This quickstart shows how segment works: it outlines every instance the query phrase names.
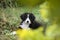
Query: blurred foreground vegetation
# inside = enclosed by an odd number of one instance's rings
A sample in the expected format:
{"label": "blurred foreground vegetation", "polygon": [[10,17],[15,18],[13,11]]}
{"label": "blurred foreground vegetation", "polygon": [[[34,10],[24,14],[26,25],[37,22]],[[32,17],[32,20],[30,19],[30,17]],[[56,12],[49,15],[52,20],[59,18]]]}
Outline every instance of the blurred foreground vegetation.
{"label": "blurred foreground vegetation", "polygon": [[[25,13],[25,12],[32,12],[36,16],[36,20],[43,23],[46,23],[47,24],[46,35],[43,35],[41,30],[42,28],[39,28],[39,29],[35,30],[34,31],[31,31],[32,34],[34,35],[32,37],[30,36],[30,32],[28,32],[28,31],[26,32],[28,34],[24,37],[24,39],[20,39],[20,40],[60,40],[60,0],[0,0],[0,40],[18,40],[18,38],[17,35],[5,35],[11,33],[13,31],[17,30],[18,27],[21,21],[20,16],[22,13]],[[24,34],[24,31],[21,33]],[[28,33],[27,32],[28,32]]]}

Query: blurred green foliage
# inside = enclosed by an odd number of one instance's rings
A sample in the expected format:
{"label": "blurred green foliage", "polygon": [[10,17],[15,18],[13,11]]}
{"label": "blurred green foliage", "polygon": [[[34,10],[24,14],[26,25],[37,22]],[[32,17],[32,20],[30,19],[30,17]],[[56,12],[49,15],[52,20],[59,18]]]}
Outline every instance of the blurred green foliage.
{"label": "blurred green foliage", "polygon": [[39,4],[41,4],[46,0],[36,0],[38,1],[34,0],[16,0],[19,6],[35,6]]}

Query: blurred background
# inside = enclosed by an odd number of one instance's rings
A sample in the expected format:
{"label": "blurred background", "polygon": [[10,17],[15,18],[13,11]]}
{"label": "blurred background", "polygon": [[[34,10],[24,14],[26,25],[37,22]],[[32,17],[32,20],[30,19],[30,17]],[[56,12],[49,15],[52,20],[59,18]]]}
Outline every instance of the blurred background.
{"label": "blurred background", "polygon": [[[60,40],[60,0],[0,0],[0,40],[17,40],[17,36],[15,35],[5,35],[12,32],[13,31],[17,30],[18,27],[21,21],[20,16],[22,14],[26,12],[28,12],[32,13],[36,16],[36,20],[39,22],[46,23],[47,24],[46,35],[45,37],[43,34],[39,31],[41,30],[36,30],[35,32],[37,33],[35,37],[35,34],[33,37],[29,37],[27,34],[24,40]],[[20,40],[21,40],[21,39],[20,38]]]}

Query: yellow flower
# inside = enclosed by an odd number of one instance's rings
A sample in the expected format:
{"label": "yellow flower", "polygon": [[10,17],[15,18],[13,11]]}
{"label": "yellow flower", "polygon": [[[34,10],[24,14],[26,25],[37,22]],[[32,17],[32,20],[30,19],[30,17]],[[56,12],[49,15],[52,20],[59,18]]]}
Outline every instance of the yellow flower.
{"label": "yellow flower", "polygon": [[25,30],[18,29],[16,32],[17,35],[21,38],[23,38],[27,36],[31,36],[32,38],[33,34],[33,31],[32,30],[28,30],[24,29]]}

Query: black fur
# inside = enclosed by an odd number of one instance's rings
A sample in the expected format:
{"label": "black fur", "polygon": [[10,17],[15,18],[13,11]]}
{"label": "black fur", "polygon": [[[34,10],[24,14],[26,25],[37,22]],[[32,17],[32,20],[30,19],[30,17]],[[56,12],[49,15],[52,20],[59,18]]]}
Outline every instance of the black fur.
{"label": "black fur", "polygon": [[32,29],[36,29],[42,26],[43,25],[35,21],[34,21],[28,26]]}
{"label": "black fur", "polygon": [[41,26],[43,25],[41,24],[36,21],[35,20],[35,16],[31,13],[25,13],[20,16],[20,17],[22,20],[21,24],[25,19],[26,21],[27,15],[28,14],[29,14],[29,18],[31,22],[32,23],[28,26],[32,29],[36,29],[40,27]]}

